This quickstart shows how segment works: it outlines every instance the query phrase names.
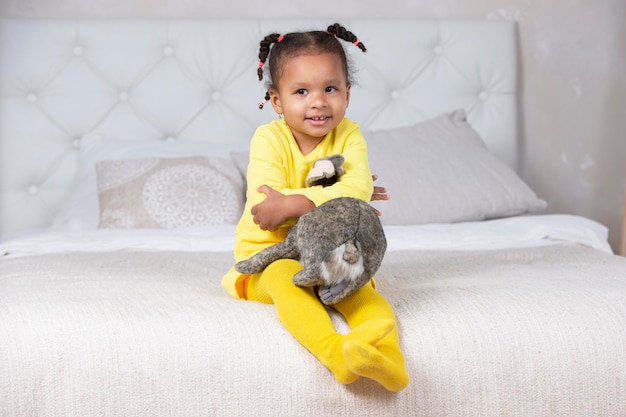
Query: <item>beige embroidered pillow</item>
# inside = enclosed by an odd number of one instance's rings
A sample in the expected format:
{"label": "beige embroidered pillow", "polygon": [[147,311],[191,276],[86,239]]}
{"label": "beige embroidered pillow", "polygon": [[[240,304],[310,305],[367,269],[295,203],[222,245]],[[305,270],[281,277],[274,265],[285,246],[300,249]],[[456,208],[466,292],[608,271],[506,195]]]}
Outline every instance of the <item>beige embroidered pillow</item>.
{"label": "beige embroidered pillow", "polygon": [[231,160],[223,158],[198,156],[178,158],[151,158],[98,162],[96,166],[100,212],[99,228],[118,228],[122,229],[143,228],[154,228],[171,229],[222,224],[236,224],[243,210],[245,191],[243,178]]}

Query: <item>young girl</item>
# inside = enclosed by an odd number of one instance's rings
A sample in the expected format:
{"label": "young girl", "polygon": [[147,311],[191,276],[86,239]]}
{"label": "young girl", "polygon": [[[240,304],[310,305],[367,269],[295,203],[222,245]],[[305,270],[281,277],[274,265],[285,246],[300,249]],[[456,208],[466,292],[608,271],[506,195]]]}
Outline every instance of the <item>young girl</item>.
{"label": "young girl", "polygon": [[[246,207],[236,229],[234,256],[236,261],[244,260],[265,248],[283,240],[291,227],[300,216],[332,198],[347,196],[369,201],[374,190],[364,138],[357,124],[344,117],[349,102],[351,85],[345,52],[338,38],[352,43],[365,52],[365,47],[354,35],[339,24],[333,24],[325,31],[300,32],[268,35],[260,43],[258,77],[263,80],[263,68],[269,55],[270,84],[266,97],[259,107],[269,101],[279,116],[278,120],[259,127],[251,140],[247,180],[248,185]],[[390,391],[400,391],[408,385],[409,380],[399,342],[397,323],[391,306],[373,285],[367,285],[332,307],[344,316],[352,331],[344,335],[336,331],[326,309],[316,296],[312,288],[296,287],[291,277],[303,267],[295,260],[283,259],[272,263],[262,273],[251,275],[240,274],[233,268],[223,277],[223,286],[235,298],[274,304],[280,320],[292,335],[327,367],[341,384],[350,384],[362,376],[375,380]],[[345,173],[331,186],[305,188],[305,179],[314,162],[332,154],[343,154]]]}

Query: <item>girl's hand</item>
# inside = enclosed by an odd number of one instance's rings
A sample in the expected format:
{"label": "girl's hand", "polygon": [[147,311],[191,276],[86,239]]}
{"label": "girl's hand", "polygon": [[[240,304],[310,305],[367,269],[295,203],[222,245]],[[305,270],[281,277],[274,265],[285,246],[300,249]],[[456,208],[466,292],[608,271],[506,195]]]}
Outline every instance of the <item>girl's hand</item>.
{"label": "girl's hand", "polygon": [[302,195],[285,195],[277,191],[266,185],[262,185],[256,190],[265,194],[266,198],[261,203],[254,205],[251,209],[254,223],[258,225],[263,230],[273,231],[277,229],[290,218],[298,218],[303,214],[312,210],[315,206],[309,199]]}
{"label": "girl's hand", "polygon": [[[373,193],[371,197],[371,201],[380,200],[387,200],[390,198],[389,197],[385,188],[380,186],[374,186]],[[372,177],[373,181],[377,181],[378,177],[377,175],[372,175]]]}
{"label": "girl's hand", "polygon": [[[389,200],[389,196],[387,193],[386,189],[383,187],[378,186],[374,186],[373,193],[371,197],[370,201],[383,200]],[[373,181],[377,181],[378,177],[377,175],[372,175],[372,176]],[[375,209],[375,211],[379,217],[382,213],[379,210]]]}
{"label": "girl's hand", "polygon": [[253,221],[263,230],[275,230],[289,218],[282,213],[284,212],[285,196],[281,193],[273,189],[266,185],[262,185],[256,190],[263,193],[267,196],[261,203],[254,205],[251,209],[251,213],[253,216]]}

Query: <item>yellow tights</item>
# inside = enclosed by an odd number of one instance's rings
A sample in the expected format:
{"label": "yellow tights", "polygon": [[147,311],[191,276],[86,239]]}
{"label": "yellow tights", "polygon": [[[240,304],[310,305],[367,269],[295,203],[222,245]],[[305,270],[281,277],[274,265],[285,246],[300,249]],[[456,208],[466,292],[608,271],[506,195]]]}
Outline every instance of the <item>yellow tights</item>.
{"label": "yellow tights", "polygon": [[349,384],[357,380],[359,376],[367,377],[378,382],[390,391],[400,391],[408,385],[409,379],[405,366],[404,358],[399,345],[398,331],[394,312],[387,300],[370,285],[366,285],[350,296],[333,306],[345,318],[351,329],[347,335],[338,334],[324,305],[320,302],[311,288],[296,287],[292,282],[293,275],[303,267],[295,260],[280,260],[271,264],[261,273],[252,276],[247,287],[247,299],[265,303],[274,303],[279,319],[296,339],[326,366],[340,383]]}

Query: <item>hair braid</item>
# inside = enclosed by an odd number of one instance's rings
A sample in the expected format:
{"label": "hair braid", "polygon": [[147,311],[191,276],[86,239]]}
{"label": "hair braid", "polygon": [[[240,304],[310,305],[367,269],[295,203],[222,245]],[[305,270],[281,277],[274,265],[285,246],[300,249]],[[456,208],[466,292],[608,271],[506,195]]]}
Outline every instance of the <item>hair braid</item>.
{"label": "hair braid", "polygon": [[354,44],[358,47],[364,52],[367,50],[364,44],[359,40],[355,34],[345,28],[345,27],[338,23],[335,23],[327,27],[327,32],[339,38]]}
{"label": "hair braid", "polygon": [[273,33],[264,37],[260,42],[260,47],[258,56],[259,60],[259,66],[257,70],[259,81],[263,80],[263,71],[262,67],[264,63],[265,63],[270,52],[271,45],[277,42],[281,35],[277,33]]}

